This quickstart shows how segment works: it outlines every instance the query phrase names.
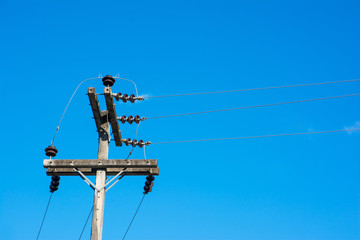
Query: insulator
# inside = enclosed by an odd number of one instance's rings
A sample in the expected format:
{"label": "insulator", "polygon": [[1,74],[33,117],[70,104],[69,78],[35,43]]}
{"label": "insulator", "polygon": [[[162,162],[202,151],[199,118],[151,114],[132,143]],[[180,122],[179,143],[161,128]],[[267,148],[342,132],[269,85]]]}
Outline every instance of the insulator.
{"label": "insulator", "polygon": [[131,139],[129,138],[125,140],[125,145],[128,146],[129,146],[130,142],[131,144]]}
{"label": "insulator", "polygon": [[135,147],[137,146],[137,140],[135,138],[131,143],[132,146]]}
{"label": "insulator", "polygon": [[144,144],[143,141],[144,140],[140,140],[138,141],[138,145],[141,149],[142,148]]}
{"label": "insulator", "polygon": [[59,186],[59,182],[58,181],[54,182],[56,181],[51,181],[51,185],[54,186]]}
{"label": "insulator", "polygon": [[125,123],[127,118],[126,117],[124,114],[120,119],[120,121],[124,124]]}
{"label": "insulator", "polygon": [[146,194],[152,191],[152,188],[154,184],[153,182],[155,179],[153,175],[148,175],[146,178],[147,181],[145,183],[144,190],[144,194]]}
{"label": "insulator", "polygon": [[134,119],[131,115],[129,117],[128,115],[127,122],[131,124],[132,124]]}
{"label": "insulator", "polygon": [[115,99],[118,101],[122,98],[122,94],[120,92],[115,95]]}
{"label": "insulator", "polygon": [[55,157],[58,152],[58,150],[53,146],[48,146],[45,150],[45,152],[46,156],[51,157]]}
{"label": "insulator", "polygon": [[131,94],[129,100],[132,104],[133,103],[135,102],[135,95],[133,94]]}
{"label": "insulator", "polygon": [[52,180],[55,181],[59,181],[60,179],[60,177],[56,175],[54,175],[53,177],[52,175]]}
{"label": "insulator", "polygon": [[110,87],[114,85],[115,81],[115,77],[114,79],[111,75],[108,75],[106,76],[102,79],[103,83],[103,85],[107,86],[111,86]]}
{"label": "insulator", "polygon": [[156,178],[152,175],[150,175],[145,178],[149,181],[154,181],[155,179]]}
{"label": "insulator", "polygon": [[141,120],[140,116],[138,115],[136,115],[134,119],[135,123],[139,124]]}
{"label": "insulator", "polygon": [[127,102],[128,94],[124,94],[123,96],[122,94],[122,100],[125,104]]}
{"label": "insulator", "polygon": [[60,177],[55,175],[51,178],[52,180],[50,186],[50,192],[52,193],[58,190]]}
{"label": "insulator", "polygon": [[146,186],[153,187],[154,183],[151,181],[146,181],[145,184]]}
{"label": "insulator", "polygon": [[145,195],[146,193],[150,192],[151,188],[150,187],[145,185],[144,188],[145,193],[144,191]]}
{"label": "insulator", "polygon": [[56,186],[50,185],[50,192],[52,192],[52,193],[58,190],[58,186]]}

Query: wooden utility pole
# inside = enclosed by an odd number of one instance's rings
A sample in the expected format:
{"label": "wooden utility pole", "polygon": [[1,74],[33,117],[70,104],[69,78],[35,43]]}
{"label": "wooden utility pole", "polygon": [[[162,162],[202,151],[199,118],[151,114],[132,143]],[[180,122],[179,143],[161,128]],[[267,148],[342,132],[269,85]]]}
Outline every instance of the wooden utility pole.
{"label": "wooden utility pole", "polygon": [[[101,111],[95,88],[88,88],[88,94],[99,138],[98,157],[97,159],[45,159],[43,164],[47,171],[47,175],[54,176],[69,176],[80,175],[88,185],[94,189],[94,196],[93,213],[91,235],[91,240],[101,240],[102,236],[104,212],[105,194],[107,190],[107,186],[113,179],[107,183],[107,176],[112,175],[120,176],[129,175],[159,175],[159,170],[156,159],[108,159],[110,136],[110,126],[111,126],[116,146],[122,146],[124,141],[128,146],[127,140],[122,139],[114,102],[111,89],[108,84],[104,90],[104,94],[106,102],[107,110]],[[96,181],[95,185],[85,176],[96,175]],[[138,142],[134,139],[135,144],[133,146],[137,145],[142,146],[146,144]],[[102,81],[106,78],[111,78],[115,83],[115,79],[110,76],[106,76]]]}
{"label": "wooden utility pole", "polygon": [[[96,169],[96,187],[102,189],[99,191],[95,188],[93,211],[92,225],[91,234],[91,240],[102,240],[103,219],[104,215],[105,193],[105,188],[102,188],[106,184],[106,169]],[[107,111],[103,111],[101,114],[101,128],[99,132],[99,142],[98,155],[98,159],[108,159],[109,146],[110,132],[110,124],[107,115]]]}

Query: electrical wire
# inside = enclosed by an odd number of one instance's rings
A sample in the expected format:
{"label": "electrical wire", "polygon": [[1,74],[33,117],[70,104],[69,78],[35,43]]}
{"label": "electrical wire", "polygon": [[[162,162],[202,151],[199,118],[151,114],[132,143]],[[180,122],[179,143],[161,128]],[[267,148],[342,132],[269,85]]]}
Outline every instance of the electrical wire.
{"label": "electrical wire", "polygon": [[326,82],[319,83],[301,84],[294,85],[280,86],[266,87],[258,88],[246,89],[234,90],[216,91],[212,92],[194,93],[177,94],[169,95],[152,96],[148,96],[144,97],[144,99],[153,98],[160,98],[171,97],[186,96],[197,95],[216,94],[223,93],[240,92],[251,91],[264,90],[273,89],[290,88],[295,87],[312,86],[319,85],[334,84],[338,83],[355,82],[360,81],[360,79],[355,79],[351,80],[345,80]]}
{"label": "electrical wire", "polygon": [[143,196],[134,215],[124,235],[122,239],[123,240],[124,240],[134,220],[139,210],[146,195],[147,194],[143,194]]}
{"label": "electrical wire", "polygon": [[90,80],[102,78],[102,77],[100,74],[98,77],[90,78],[83,80],[77,87],[73,93],[69,101],[66,106],[64,111],[60,119],[59,123],[57,127],[53,138],[51,142],[51,145],[52,147],[55,140],[57,133],[58,132],[63,119],[66,112],[74,96],[81,85],[86,82]]}
{"label": "electrical wire", "polygon": [[[126,160],[128,160],[128,159],[132,154],[135,147],[136,146],[133,146],[131,151],[130,151],[128,156],[127,156]],[[135,135],[134,139],[136,139],[138,131],[140,125],[140,121],[139,124],[137,126]]]}
{"label": "electrical wire", "polygon": [[83,233],[87,225],[89,219],[93,210],[93,206],[92,206],[87,218],[81,233],[79,239],[80,240],[81,240]]}
{"label": "electrical wire", "polygon": [[151,119],[165,118],[183,116],[208,113],[220,112],[237,110],[255,108],[273,106],[289,104],[296,103],[308,102],[324,100],[330,99],[341,98],[349,97],[354,96],[359,96],[360,94],[360,93],[356,93],[358,94],[353,94],[338,96],[325,97],[321,98],[302,100],[285,102],[268,104],[259,105],[243,107],[226,109],[214,110],[198,112],[188,113],[169,115],[161,116],[149,117],[145,117],[144,120]]}
{"label": "electrical wire", "polygon": [[261,138],[274,137],[286,136],[301,135],[319,134],[326,133],[330,133],[345,132],[360,131],[360,129],[346,129],[344,130],[337,130],[323,131],[311,132],[293,133],[281,134],[267,135],[253,136],[241,137],[223,138],[209,139],[189,140],[177,141],[159,142],[155,142],[151,144],[161,144],[180,143],[195,142],[214,141],[228,140],[243,139]]}
{"label": "electrical wire", "polygon": [[48,210],[52,197],[52,194],[54,193],[51,193],[49,198],[45,212],[42,220],[40,228],[38,232],[38,234],[36,240],[38,240],[43,226]]}
{"label": "electrical wire", "polygon": [[128,81],[134,84],[135,89],[136,93],[136,97],[138,97],[138,93],[137,86],[134,81],[133,81],[129,79],[124,78],[120,78],[120,74],[118,74],[114,77],[122,80]]}

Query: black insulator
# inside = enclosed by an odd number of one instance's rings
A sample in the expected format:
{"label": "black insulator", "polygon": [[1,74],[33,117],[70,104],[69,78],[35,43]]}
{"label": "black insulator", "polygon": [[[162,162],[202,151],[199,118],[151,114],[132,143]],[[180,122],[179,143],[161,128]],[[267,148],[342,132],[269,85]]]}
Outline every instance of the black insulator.
{"label": "black insulator", "polygon": [[147,193],[150,192],[151,188],[150,187],[145,185],[144,187],[144,191],[146,191],[143,193]]}
{"label": "black insulator", "polygon": [[50,185],[50,192],[52,192],[52,193],[58,190],[58,186],[56,186]]}
{"label": "black insulator", "polygon": [[59,181],[60,179],[60,177],[56,175],[54,175],[53,177],[52,175],[52,180],[55,181]]}
{"label": "black insulator", "polygon": [[125,104],[127,102],[128,94],[124,94],[123,96],[122,94],[122,100]]}
{"label": "black insulator", "polygon": [[117,93],[115,96],[115,98],[118,102],[122,97],[122,94],[121,93]]}
{"label": "black insulator", "polygon": [[58,150],[53,146],[48,146],[45,150],[45,152],[46,156],[51,157],[55,157],[58,152]]}
{"label": "black insulator", "polygon": [[144,194],[146,194],[152,191],[152,188],[154,184],[153,182],[155,179],[153,175],[148,175],[146,178],[147,181],[145,183],[144,190]]}
{"label": "black insulator", "polygon": [[154,181],[155,179],[156,178],[152,175],[150,175],[146,177],[146,180],[150,181]]}
{"label": "black insulator", "polygon": [[59,183],[60,177],[55,175],[51,178],[52,180],[50,186],[50,192],[52,192],[52,193],[58,190]]}
{"label": "black insulator", "polygon": [[145,186],[153,187],[154,183],[151,181],[146,181],[145,184]]}
{"label": "black insulator", "polygon": [[51,181],[51,185],[54,186],[59,186],[59,182],[57,181],[58,182]]}
{"label": "black insulator", "polygon": [[131,94],[129,100],[132,104],[133,103],[135,102],[135,95],[133,94]]}
{"label": "black insulator", "polygon": [[140,116],[138,115],[137,114],[134,118],[135,123],[139,124],[141,120]]}
{"label": "black insulator", "polygon": [[126,117],[127,116],[123,115],[120,120],[123,124],[126,122]]}
{"label": "black insulator", "polygon": [[114,85],[115,81],[115,77],[114,79],[111,75],[108,75],[106,76],[102,79],[103,83],[103,85],[107,86],[111,86],[110,87]]}
{"label": "black insulator", "polygon": [[129,117],[128,115],[127,122],[131,124],[132,124],[134,119],[131,115]]}
{"label": "black insulator", "polygon": [[138,145],[141,149],[143,146],[143,140],[139,140],[138,143]]}

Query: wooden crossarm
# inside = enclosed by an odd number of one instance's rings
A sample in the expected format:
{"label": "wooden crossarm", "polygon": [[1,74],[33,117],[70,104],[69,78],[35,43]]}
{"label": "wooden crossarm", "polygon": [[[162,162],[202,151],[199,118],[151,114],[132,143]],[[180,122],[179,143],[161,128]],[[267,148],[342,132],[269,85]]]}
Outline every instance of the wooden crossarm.
{"label": "wooden crossarm", "polygon": [[99,132],[101,128],[101,112],[98,99],[96,93],[95,88],[91,87],[89,88],[88,89],[88,95],[94,118],[96,125],[98,133]]}
{"label": "wooden crossarm", "polygon": [[103,159],[105,160],[99,159],[45,159],[43,162],[43,166],[46,168],[89,168],[96,169],[103,168],[153,168],[158,166],[157,159]]}
{"label": "wooden crossarm", "polygon": [[113,133],[116,146],[122,146],[121,132],[120,130],[119,123],[117,119],[117,116],[114,101],[112,94],[112,91],[110,87],[105,87],[104,92],[106,102],[107,110],[108,108],[109,119],[112,129],[112,133]]}
{"label": "wooden crossarm", "polygon": [[[157,167],[153,168],[126,168],[124,172],[124,175],[142,176],[149,175],[159,175],[159,169],[160,168]],[[77,174],[73,169],[74,168],[55,168],[49,167],[46,172],[48,176],[56,175],[59,176],[78,176],[78,172]],[[106,175],[110,176],[111,175],[115,175],[122,171],[125,168],[105,168],[106,170]],[[90,168],[78,168],[83,174],[88,176],[92,175],[96,175],[96,169]]]}

